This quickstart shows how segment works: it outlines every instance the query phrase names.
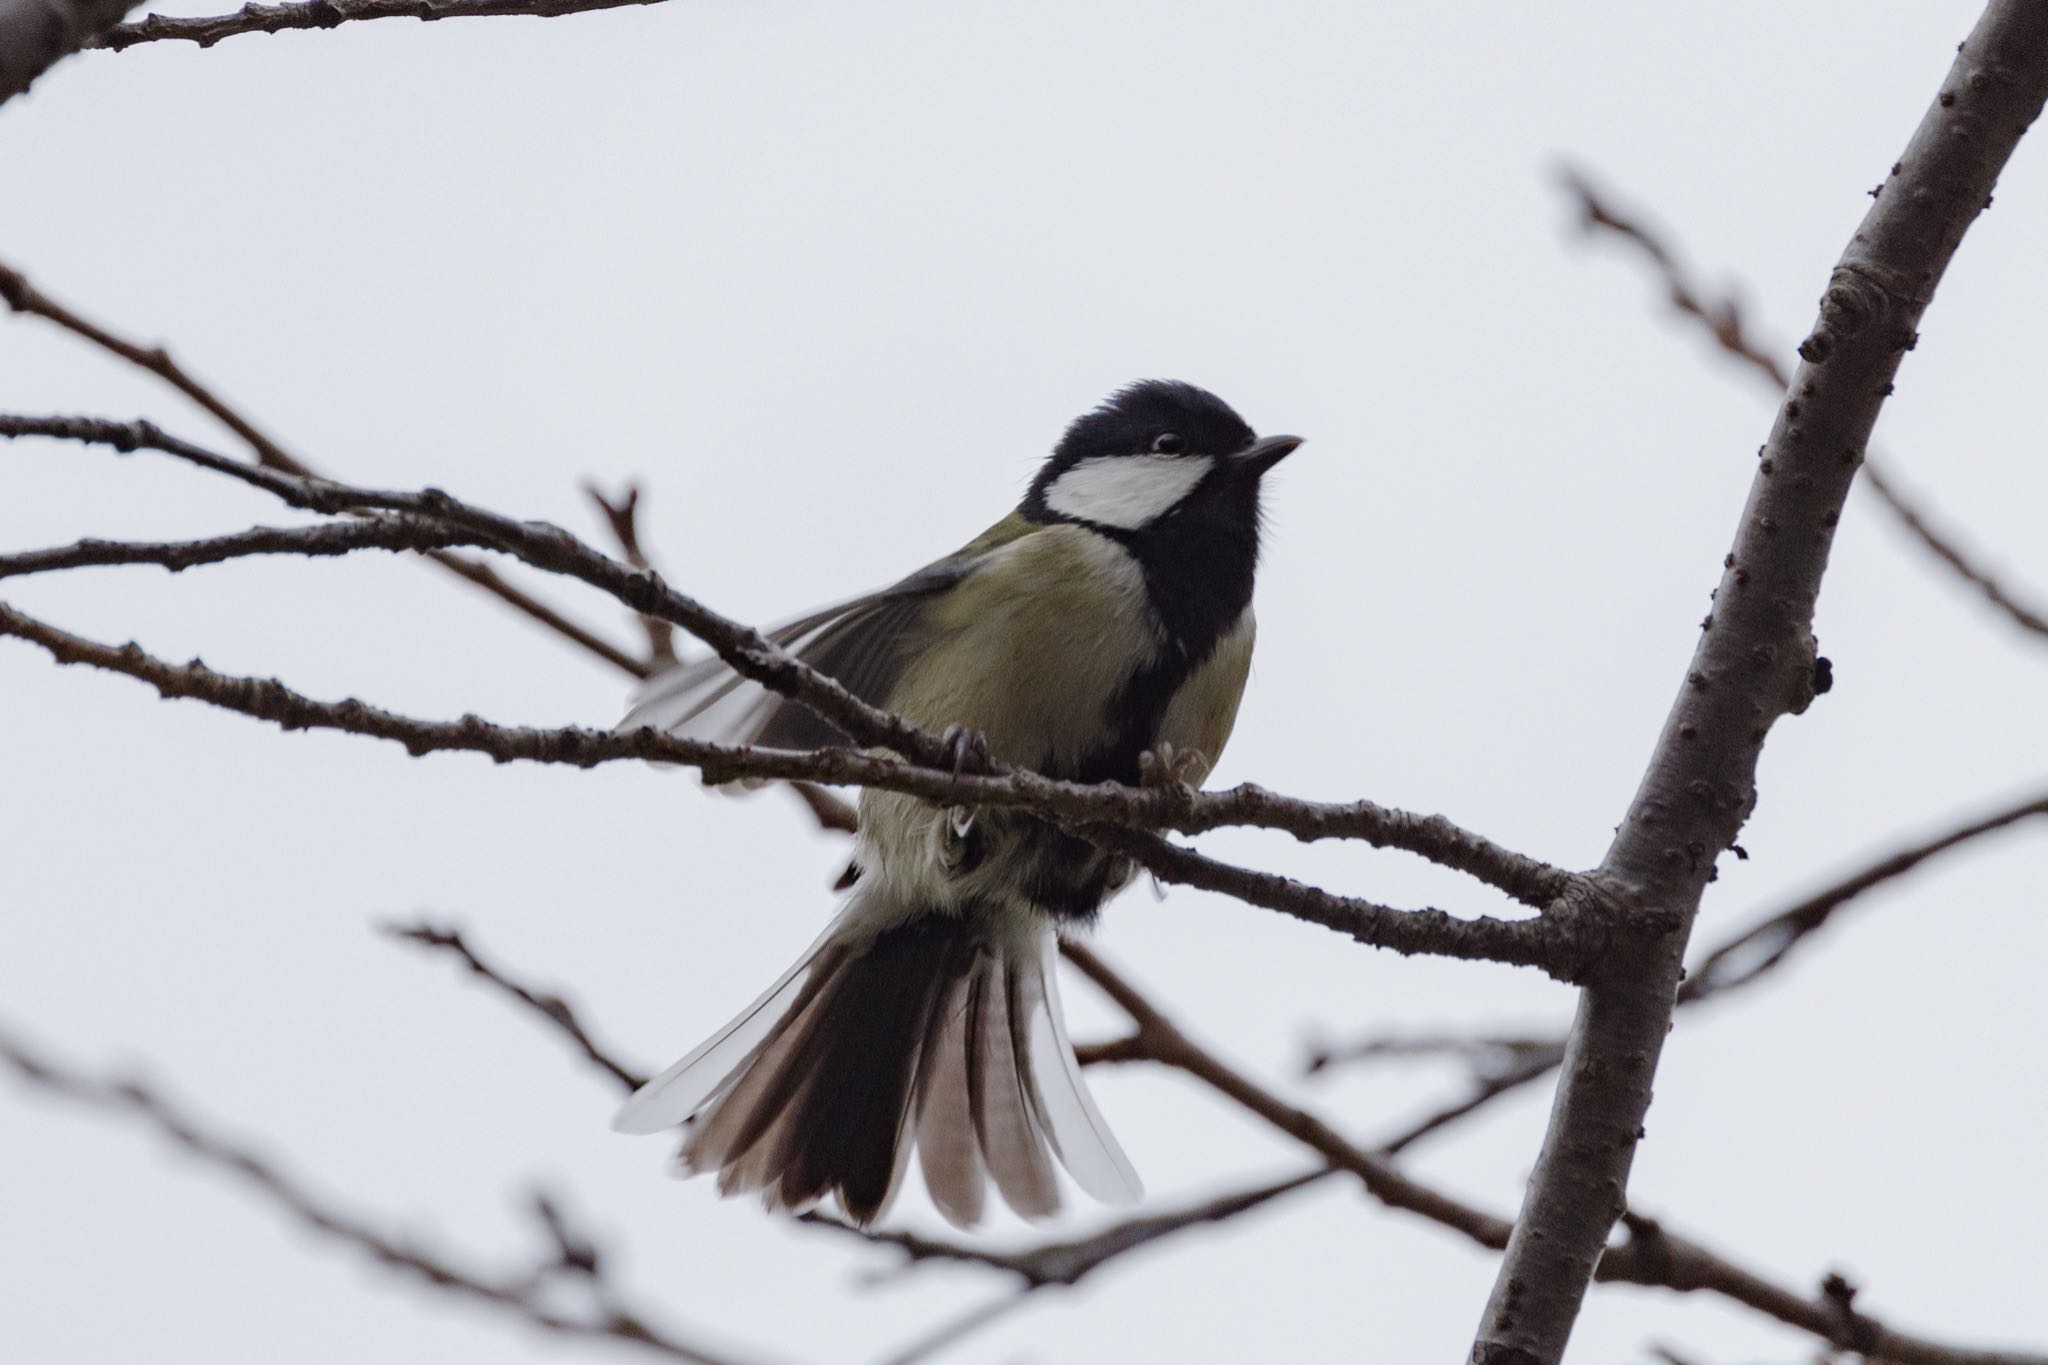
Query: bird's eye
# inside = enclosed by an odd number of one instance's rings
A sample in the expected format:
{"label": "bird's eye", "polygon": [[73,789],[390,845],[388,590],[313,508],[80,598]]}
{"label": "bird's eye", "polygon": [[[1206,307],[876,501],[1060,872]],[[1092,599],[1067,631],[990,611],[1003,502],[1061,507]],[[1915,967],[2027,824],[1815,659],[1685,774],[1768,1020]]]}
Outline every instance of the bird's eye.
{"label": "bird's eye", "polygon": [[1186,443],[1183,437],[1176,432],[1162,432],[1154,438],[1150,448],[1152,452],[1165,455],[1176,455],[1186,452]]}

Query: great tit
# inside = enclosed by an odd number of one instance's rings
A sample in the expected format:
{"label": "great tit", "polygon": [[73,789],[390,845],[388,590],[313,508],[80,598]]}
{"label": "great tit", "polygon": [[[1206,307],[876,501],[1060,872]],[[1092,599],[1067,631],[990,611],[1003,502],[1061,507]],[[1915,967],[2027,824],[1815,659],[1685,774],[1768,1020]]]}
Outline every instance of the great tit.
{"label": "great tit", "polygon": [[[989,1177],[1012,1210],[1033,1219],[1059,1208],[1054,1156],[1089,1194],[1116,1203],[1138,1198],[1141,1184],[1090,1096],[1066,1033],[1054,975],[1057,934],[1092,922],[1104,900],[1133,879],[1133,864],[1028,813],[939,808],[894,792],[867,790],[861,795],[852,891],[831,926],[783,978],[701,1046],[639,1089],[615,1116],[617,1130],[647,1134],[685,1124],[682,1172],[717,1172],[720,1193],[757,1192],[770,1208],[802,1209],[832,1193],[855,1223],[874,1221],[896,1192],[913,1146],[934,1204],[959,1227],[979,1220]],[[1229,738],[1249,671],[1262,476],[1302,442],[1295,436],[1260,437],[1220,398],[1186,383],[1147,380],[1124,388],[1068,427],[1015,511],[963,548],[883,590],[788,622],[770,638],[863,698],[936,733],[979,734],[997,759],[1075,781],[1138,783],[1148,755],[1167,759],[1177,779],[1199,783]],[[714,658],[677,665],[648,681],[623,723],[702,740],[804,750],[847,741],[808,709],[743,680]]]}

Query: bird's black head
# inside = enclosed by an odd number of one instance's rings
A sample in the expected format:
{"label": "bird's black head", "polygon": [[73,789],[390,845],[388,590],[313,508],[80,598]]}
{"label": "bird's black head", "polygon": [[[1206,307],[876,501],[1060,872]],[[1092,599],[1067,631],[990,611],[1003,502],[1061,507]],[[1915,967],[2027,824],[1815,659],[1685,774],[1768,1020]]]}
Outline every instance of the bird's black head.
{"label": "bird's black head", "polygon": [[1151,606],[1173,647],[1166,678],[1201,661],[1249,607],[1259,549],[1259,483],[1264,474],[1302,442],[1293,436],[1259,438],[1235,412],[1214,395],[1183,382],[1144,381],[1126,387],[1071,425],[1034,481],[1020,510],[1036,523],[1074,523],[1120,543],[1142,571]]}
{"label": "bird's black head", "polygon": [[1203,389],[1178,381],[1146,380],[1125,387],[1071,424],[1034,480],[1021,508],[1035,522],[1073,521],[1111,532],[1141,533],[1202,510],[1201,521],[1234,514],[1256,524],[1258,478],[1301,442],[1292,436],[1261,439],[1225,402]]}

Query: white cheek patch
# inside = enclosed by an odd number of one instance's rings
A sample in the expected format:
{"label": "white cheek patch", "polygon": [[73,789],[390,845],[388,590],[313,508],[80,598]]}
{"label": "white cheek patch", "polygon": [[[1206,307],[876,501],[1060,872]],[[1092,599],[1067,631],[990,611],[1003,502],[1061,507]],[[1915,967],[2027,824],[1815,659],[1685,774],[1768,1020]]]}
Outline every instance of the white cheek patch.
{"label": "white cheek patch", "polygon": [[1214,464],[1209,456],[1126,455],[1085,459],[1061,475],[1045,492],[1046,507],[1061,515],[1119,529],[1134,530],[1145,526],[1177,505],[1205,478]]}

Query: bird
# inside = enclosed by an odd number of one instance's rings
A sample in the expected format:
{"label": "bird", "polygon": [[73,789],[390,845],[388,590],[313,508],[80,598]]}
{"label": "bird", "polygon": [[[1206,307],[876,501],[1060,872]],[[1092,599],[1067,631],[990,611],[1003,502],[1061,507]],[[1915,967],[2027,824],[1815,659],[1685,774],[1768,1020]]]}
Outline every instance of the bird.
{"label": "bird", "polygon": [[[855,1225],[874,1223],[900,1190],[913,1149],[934,1206],[955,1226],[972,1227],[984,1216],[990,1183],[1013,1212],[1037,1221],[1062,1207],[1056,1161],[1083,1191],[1108,1204],[1139,1199],[1141,1182],[1087,1089],[1065,1028],[1054,966],[1059,936],[1090,928],[1104,902],[1134,879],[1135,865],[1035,815],[1011,809],[943,807],[872,787],[861,794],[850,889],[835,919],[796,964],[726,1026],[629,1097],[612,1124],[627,1134],[681,1129],[680,1174],[715,1173],[721,1195],[757,1194],[770,1210],[806,1211],[831,1196]],[[1230,737],[1247,682],[1255,632],[1252,597],[1260,544],[1262,479],[1303,440],[1258,434],[1220,398],[1187,382],[1148,379],[1124,386],[1066,428],[1013,512],[964,546],[883,590],[793,619],[767,633],[776,644],[861,697],[975,753],[1077,783],[1203,782]],[[675,665],[645,682],[622,723],[703,741],[797,750],[848,744],[848,738],[814,712],[739,676],[715,656]]]}

